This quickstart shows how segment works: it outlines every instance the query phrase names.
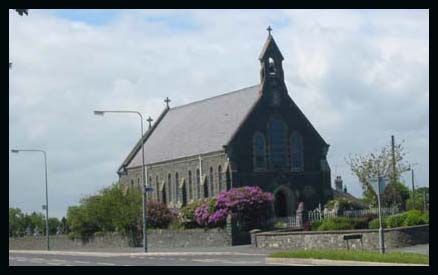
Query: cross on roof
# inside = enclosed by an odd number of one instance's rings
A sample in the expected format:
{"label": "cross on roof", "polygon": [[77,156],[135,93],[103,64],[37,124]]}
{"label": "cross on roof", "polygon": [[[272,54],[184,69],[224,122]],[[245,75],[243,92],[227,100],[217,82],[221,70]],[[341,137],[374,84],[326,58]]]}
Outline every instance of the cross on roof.
{"label": "cross on roof", "polygon": [[271,34],[272,29],[270,25],[269,25],[267,29],[267,30],[269,34],[270,36]]}
{"label": "cross on roof", "polygon": [[149,124],[149,128],[151,128],[151,124],[153,120],[150,116],[149,116],[147,120],[147,121]]}
{"label": "cross on roof", "polygon": [[169,102],[171,101],[167,96],[166,99],[163,101],[165,102],[167,107],[169,107]]}

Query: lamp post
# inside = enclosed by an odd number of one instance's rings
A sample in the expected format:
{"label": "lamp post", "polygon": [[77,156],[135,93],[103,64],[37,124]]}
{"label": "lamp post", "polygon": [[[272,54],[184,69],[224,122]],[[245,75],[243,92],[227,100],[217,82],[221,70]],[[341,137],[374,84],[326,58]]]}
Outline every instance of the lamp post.
{"label": "lamp post", "polygon": [[[146,188],[147,183],[146,182],[145,162],[144,157],[144,148],[143,144],[141,144],[142,154],[142,173],[143,179],[142,198],[142,202],[143,208],[142,206],[143,216],[143,236],[144,252],[147,252],[147,233],[146,231],[147,227],[146,196],[147,189]],[[136,114],[140,117],[141,125],[141,133],[140,140],[142,140],[143,136],[143,117],[141,113],[137,111],[123,111],[95,110],[94,113],[95,115],[99,115],[103,116],[106,113],[125,113]]]}
{"label": "lamp post", "polygon": [[12,149],[11,151],[12,153],[27,152],[38,152],[43,153],[45,166],[45,179],[46,199],[46,203],[45,207],[46,213],[46,227],[47,245],[47,250],[50,250],[49,230],[49,225],[48,221],[49,217],[48,210],[48,189],[47,170],[47,160],[46,153],[44,150],[32,149]]}

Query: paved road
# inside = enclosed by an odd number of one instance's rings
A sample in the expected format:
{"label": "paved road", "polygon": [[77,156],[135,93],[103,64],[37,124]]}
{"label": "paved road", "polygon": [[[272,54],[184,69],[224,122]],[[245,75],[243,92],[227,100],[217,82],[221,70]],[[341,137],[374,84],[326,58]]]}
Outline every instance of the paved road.
{"label": "paved road", "polygon": [[262,254],[254,254],[234,253],[232,254],[224,252],[212,253],[205,252],[201,253],[186,253],[182,252],[176,253],[149,253],[152,255],[146,255],[142,253],[133,253],[121,255],[108,256],[107,254],[97,255],[67,255],[57,255],[30,253],[21,253],[9,252],[9,265],[12,266],[103,266],[140,266],[144,265],[151,266],[225,266],[233,265],[254,266],[266,265],[265,260],[266,255]]}
{"label": "paved road", "polygon": [[[275,250],[269,249],[255,249],[248,245],[243,246],[208,248],[151,249],[149,253],[145,254],[139,249],[122,250],[118,251],[110,250],[90,251],[92,250],[74,251],[53,251],[49,252],[45,251],[9,251],[9,265],[14,266],[116,266],[211,266],[253,266],[272,265],[266,262],[266,257]],[[416,253],[429,254],[429,244],[426,244],[392,250],[390,251],[412,252]]]}

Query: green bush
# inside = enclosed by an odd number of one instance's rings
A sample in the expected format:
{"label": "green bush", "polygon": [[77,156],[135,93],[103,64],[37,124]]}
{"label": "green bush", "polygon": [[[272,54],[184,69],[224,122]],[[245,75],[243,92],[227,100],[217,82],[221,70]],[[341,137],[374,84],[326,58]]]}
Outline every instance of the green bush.
{"label": "green bush", "polygon": [[[380,227],[379,218],[374,218],[376,219],[371,220],[368,225],[368,228],[371,229],[379,229]],[[385,219],[382,219],[382,224],[383,228],[387,228],[386,221]]]}
{"label": "green bush", "polygon": [[321,224],[319,225],[317,230],[319,231],[334,230],[345,230],[354,229],[354,225],[352,221],[353,220],[346,217],[335,217],[337,218],[332,218],[323,220]]}
{"label": "green bush", "polygon": [[407,216],[407,212],[399,214],[393,215],[392,215],[386,218],[386,223],[389,228],[393,228],[403,226],[405,220]]}
{"label": "green bush", "polygon": [[412,226],[417,225],[424,224],[424,221],[422,217],[422,213],[420,211],[416,210],[411,210],[406,213],[406,217],[403,223],[404,226]]}
{"label": "green bush", "polygon": [[424,224],[429,224],[429,212],[425,212],[421,217],[422,219]]}
{"label": "green bush", "polygon": [[287,228],[287,224],[284,222],[279,221],[274,224],[274,228],[278,229],[282,229]]}
{"label": "green bush", "polygon": [[322,224],[322,221],[313,221],[312,223],[311,221],[310,230],[313,231],[318,231],[318,227]]}

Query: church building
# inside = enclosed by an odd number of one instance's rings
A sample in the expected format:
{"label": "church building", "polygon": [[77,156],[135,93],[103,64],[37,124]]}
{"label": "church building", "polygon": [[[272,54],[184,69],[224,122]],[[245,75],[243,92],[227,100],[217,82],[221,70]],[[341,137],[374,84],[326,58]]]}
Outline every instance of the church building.
{"label": "church building", "polygon": [[284,59],[269,29],[269,34],[259,57],[261,66],[259,84],[184,105],[175,107],[169,107],[169,99],[166,99],[166,107],[153,124],[149,120],[149,128],[123,162],[118,171],[120,182],[130,188],[140,188],[142,183],[142,154],[141,146],[144,146],[147,186],[154,189],[147,198],[164,202],[171,208],[180,208],[195,200],[215,196],[221,191],[240,186],[259,186],[265,191],[272,192],[274,199],[273,206],[277,217],[292,216],[300,202],[304,202],[305,209],[313,209],[320,203],[324,203],[333,196],[331,187],[330,170],[327,160],[328,145],[288,94],[284,79],[282,63]]}

